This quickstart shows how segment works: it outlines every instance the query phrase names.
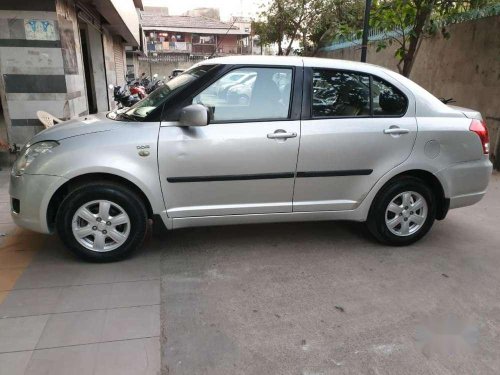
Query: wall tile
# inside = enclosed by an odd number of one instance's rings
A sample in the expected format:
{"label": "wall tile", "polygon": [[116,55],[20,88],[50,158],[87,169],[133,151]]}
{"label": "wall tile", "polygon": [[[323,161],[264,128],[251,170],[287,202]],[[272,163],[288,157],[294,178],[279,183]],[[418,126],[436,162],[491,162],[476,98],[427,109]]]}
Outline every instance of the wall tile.
{"label": "wall tile", "polygon": [[8,21],[9,25],[10,37],[12,39],[24,39],[26,38],[25,33],[24,23],[24,19],[9,19]]}

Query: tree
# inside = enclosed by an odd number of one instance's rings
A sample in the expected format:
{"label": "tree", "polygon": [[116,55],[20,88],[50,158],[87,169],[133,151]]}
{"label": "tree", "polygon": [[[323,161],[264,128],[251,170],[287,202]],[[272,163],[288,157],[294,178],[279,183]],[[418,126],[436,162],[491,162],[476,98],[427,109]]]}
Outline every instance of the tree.
{"label": "tree", "polygon": [[386,32],[387,39],[377,42],[377,52],[396,42],[398,46],[395,52],[395,57],[399,60],[398,69],[402,75],[409,77],[422,40],[441,32],[446,39],[450,36],[445,26],[441,26],[439,21],[455,14],[488,4],[491,0],[454,1],[450,0],[382,0],[373,4],[369,26]]}
{"label": "tree", "polygon": [[363,22],[364,0],[332,0],[330,1],[325,1],[319,14],[312,21],[308,29],[307,38],[309,45],[303,43],[304,55],[310,55],[314,56],[323,45],[325,41],[331,40],[336,35],[347,33],[351,33],[361,27]]}
{"label": "tree", "polygon": [[329,35],[341,24],[355,19],[357,23],[361,19],[363,0],[272,0],[267,6],[263,6],[258,20],[253,22],[253,29],[255,34],[260,36],[261,45],[277,44],[279,55],[289,55],[292,51],[294,42],[299,40],[301,47],[298,52],[305,55],[315,55],[322,41]]}
{"label": "tree", "polygon": [[[297,35],[297,30],[296,23],[301,21],[300,17],[296,20],[296,9],[299,3],[306,2],[309,0],[273,0],[268,6],[262,5],[261,8],[262,10],[259,15],[259,20],[253,22],[253,30],[256,35],[259,35],[261,45],[277,44],[278,48],[278,55],[289,54],[291,51],[291,46]],[[283,43],[290,38],[289,48],[284,48]]]}

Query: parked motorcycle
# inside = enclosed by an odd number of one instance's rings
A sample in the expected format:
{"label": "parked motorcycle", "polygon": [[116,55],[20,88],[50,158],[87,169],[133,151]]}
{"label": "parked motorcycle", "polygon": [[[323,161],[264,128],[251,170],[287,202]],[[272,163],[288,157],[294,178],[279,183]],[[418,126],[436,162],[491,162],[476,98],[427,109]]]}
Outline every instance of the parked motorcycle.
{"label": "parked motorcycle", "polygon": [[130,107],[131,106],[147,96],[159,87],[165,84],[165,76],[161,79],[158,78],[158,74],[154,74],[152,79],[143,72],[139,78],[134,78],[126,81],[126,84],[122,86],[115,86],[110,84],[108,89],[113,90],[114,99],[118,104],[118,108]]}
{"label": "parked motorcycle", "polygon": [[141,99],[145,98],[147,95],[146,89],[142,84],[137,81],[135,81],[130,87],[130,92],[132,95],[136,95]]}
{"label": "parked motorcycle", "polygon": [[111,84],[108,86],[110,90],[113,90],[113,96],[116,103],[117,101],[118,108],[130,107],[136,103],[141,100],[137,94],[132,94],[128,88],[128,84],[123,86],[115,86]]}

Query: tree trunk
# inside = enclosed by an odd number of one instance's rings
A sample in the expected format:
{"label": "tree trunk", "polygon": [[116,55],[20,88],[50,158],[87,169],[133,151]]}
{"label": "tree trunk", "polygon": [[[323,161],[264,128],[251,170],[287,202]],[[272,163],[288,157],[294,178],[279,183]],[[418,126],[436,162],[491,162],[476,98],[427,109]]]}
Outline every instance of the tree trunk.
{"label": "tree trunk", "polygon": [[287,48],[286,49],[286,56],[288,56],[290,54],[292,47],[293,42],[295,41],[295,37],[291,38],[291,39]]}
{"label": "tree trunk", "polygon": [[410,36],[408,49],[403,59],[403,66],[402,73],[405,77],[409,77],[416,57],[418,44],[423,32],[424,27],[431,14],[433,6],[433,0],[428,3],[424,3],[421,7],[417,8],[417,10],[415,26],[411,35]]}

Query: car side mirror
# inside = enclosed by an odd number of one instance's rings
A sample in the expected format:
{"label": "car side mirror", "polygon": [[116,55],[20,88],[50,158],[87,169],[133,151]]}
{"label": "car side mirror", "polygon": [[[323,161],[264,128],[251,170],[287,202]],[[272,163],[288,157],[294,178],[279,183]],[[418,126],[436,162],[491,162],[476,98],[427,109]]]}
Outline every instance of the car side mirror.
{"label": "car side mirror", "polygon": [[205,126],[209,124],[209,113],[208,108],[200,104],[193,104],[183,108],[180,115],[179,122],[180,126]]}

